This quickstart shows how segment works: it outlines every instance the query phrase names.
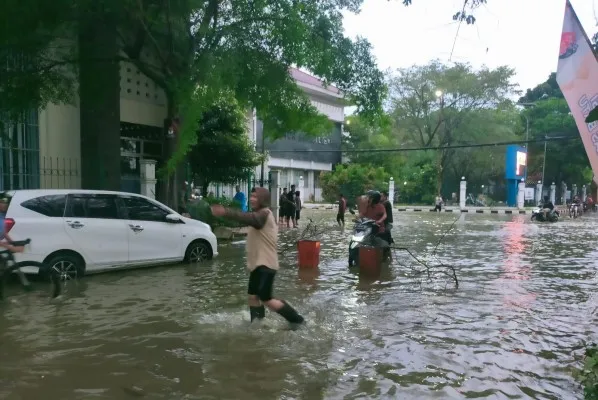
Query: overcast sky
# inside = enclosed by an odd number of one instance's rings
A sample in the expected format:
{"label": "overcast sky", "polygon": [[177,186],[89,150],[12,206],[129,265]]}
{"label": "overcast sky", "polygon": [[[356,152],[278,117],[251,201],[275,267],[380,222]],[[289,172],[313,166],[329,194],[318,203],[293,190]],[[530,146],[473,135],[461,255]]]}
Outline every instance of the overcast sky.
{"label": "overcast sky", "polygon": [[[462,24],[457,36],[457,23],[452,21],[452,16],[464,0],[413,0],[413,5],[405,8],[400,0],[365,0],[362,11],[359,15],[347,14],[345,20],[345,29],[349,36],[361,35],[367,38],[372,44],[381,69],[409,67],[414,64],[423,64],[435,58],[448,62],[456,35],[457,37],[452,61],[468,62],[477,67],[485,64],[490,67],[508,65],[516,69],[515,81],[523,91],[545,81],[550,73],[556,70],[562,28],[565,0],[488,0],[488,4],[478,9],[475,14],[477,20],[475,25]],[[590,38],[597,30],[594,9],[598,7],[598,0],[570,0]]]}

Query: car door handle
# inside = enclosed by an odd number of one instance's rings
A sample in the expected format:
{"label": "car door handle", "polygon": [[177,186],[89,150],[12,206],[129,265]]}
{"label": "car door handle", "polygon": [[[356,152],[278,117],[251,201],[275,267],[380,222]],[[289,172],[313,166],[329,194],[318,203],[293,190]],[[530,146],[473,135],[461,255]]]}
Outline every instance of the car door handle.
{"label": "car door handle", "polygon": [[81,223],[78,221],[66,221],[68,225],[72,228],[77,229],[84,227],[85,225]]}
{"label": "car door handle", "polygon": [[144,230],[144,228],[140,225],[135,225],[129,224],[129,227],[135,232],[139,232]]}

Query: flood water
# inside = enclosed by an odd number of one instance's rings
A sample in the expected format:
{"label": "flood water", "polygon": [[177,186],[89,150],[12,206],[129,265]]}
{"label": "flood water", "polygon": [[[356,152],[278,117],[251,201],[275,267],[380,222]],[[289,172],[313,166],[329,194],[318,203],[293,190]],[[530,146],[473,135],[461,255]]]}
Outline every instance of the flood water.
{"label": "flood water", "polygon": [[[63,299],[52,303],[38,293],[24,294],[12,290],[14,296],[0,304],[0,398],[5,399],[302,399],[450,399],[473,398],[498,399],[579,399],[582,391],[570,374],[579,363],[582,342],[595,339],[598,238],[595,215],[548,225],[531,223],[528,216],[470,215],[459,216],[451,213],[395,213],[395,240],[421,256],[432,251],[443,233],[453,226],[435,252],[439,259],[456,267],[461,287],[455,291],[448,277],[414,278],[407,254],[395,252],[395,262],[375,279],[363,279],[346,267],[349,228],[344,233],[334,226],[332,213],[310,213],[325,229],[319,274],[297,271],[294,251],[286,251],[274,292],[292,303],[309,320],[306,328],[290,332],[281,318],[270,312],[263,323],[250,326],[246,302],[247,275],[244,269],[244,242],[222,245],[220,258],[204,265],[163,267],[90,276],[69,287]],[[291,242],[298,231],[281,231],[281,245]]]}

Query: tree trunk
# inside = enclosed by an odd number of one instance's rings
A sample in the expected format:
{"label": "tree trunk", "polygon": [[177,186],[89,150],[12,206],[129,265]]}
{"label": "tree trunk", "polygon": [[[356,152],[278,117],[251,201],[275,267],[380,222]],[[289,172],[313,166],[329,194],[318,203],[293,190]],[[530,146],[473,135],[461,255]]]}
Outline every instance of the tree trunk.
{"label": "tree trunk", "polygon": [[204,181],[201,186],[202,190],[202,196],[207,197],[208,193],[208,190],[210,182],[206,181]]}
{"label": "tree trunk", "polygon": [[[164,130],[164,135],[163,158],[164,166],[166,166],[174,154],[176,150],[179,140],[179,135],[177,131],[174,138],[168,136],[168,131],[169,127],[178,115],[173,94],[167,92],[166,94],[168,107]],[[179,184],[177,174],[178,167],[172,173],[167,171],[163,178],[163,183],[159,195],[159,200],[172,208],[176,210],[178,208],[179,192]]]}
{"label": "tree trunk", "polygon": [[118,59],[119,49],[115,19],[101,8],[100,4],[94,3],[93,8],[79,20],[79,87],[80,109],[81,167],[81,186],[85,189],[120,190],[121,186],[120,151],[120,71]]}

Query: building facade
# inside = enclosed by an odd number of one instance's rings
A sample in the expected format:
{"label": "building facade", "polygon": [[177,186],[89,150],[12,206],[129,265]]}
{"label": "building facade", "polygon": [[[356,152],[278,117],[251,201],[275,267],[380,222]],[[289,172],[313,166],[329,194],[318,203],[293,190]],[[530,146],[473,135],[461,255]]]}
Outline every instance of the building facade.
{"label": "building facade", "polygon": [[[4,125],[4,134],[0,136],[0,190],[47,188],[81,188],[80,163],[81,159],[80,122],[80,111],[77,99],[71,104],[50,104],[42,110],[34,110],[24,116],[22,123]],[[166,98],[162,90],[130,63],[122,62],[120,72],[121,190],[136,193],[141,192],[141,170],[144,160],[155,160],[157,169],[161,167],[164,141],[164,121],[167,115]],[[265,141],[265,150],[271,154],[264,168],[266,176],[271,169],[280,169],[284,184],[299,183],[299,177],[303,176],[311,195],[318,199],[318,179],[320,171],[330,171],[335,163],[340,161],[340,136],[344,114],[341,96],[336,88],[324,88],[320,81],[298,70],[291,71],[299,85],[308,93],[314,105],[337,125],[332,134],[309,140],[294,134],[275,142]],[[263,131],[259,114],[248,112],[248,135],[256,144],[261,142]],[[215,184],[211,189],[216,195],[234,196],[233,187]],[[295,153],[299,149],[313,149],[335,149],[331,153]],[[245,182],[242,187],[249,187],[252,182]],[[258,167],[255,176],[259,177],[261,173]]]}
{"label": "building facade", "polygon": [[[264,186],[268,185],[269,171],[279,170],[280,188],[289,187],[294,184],[297,188],[301,188],[303,201],[322,201],[322,195],[319,181],[321,173],[331,171],[335,165],[342,161],[341,150],[343,131],[345,100],[339,90],[332,86],[326,87],[322,81],[298,69],[291,69],[290,72],[299,87],[303,89],[319,112],[327,116],[334,126],[331,132],[324,132],[318,137],[307,137],[299,133],[289,133],[283,138],[271,141],[264,137],[264,127],[259,118],[259,110],[249,117],[249,134],[258,151],[262,151],[268,155],[267,160],[264,164],[263,175],[261,166],[256,167],[253,177],[250,182],[242,182],[240,186],[245,187],[257,186],[262,184],[261,180],[264,176]],[[216,195],[223,195],[229,197],[234,195],[233,185],[220,185],[216,183],[210,186],[210,190]]]}

